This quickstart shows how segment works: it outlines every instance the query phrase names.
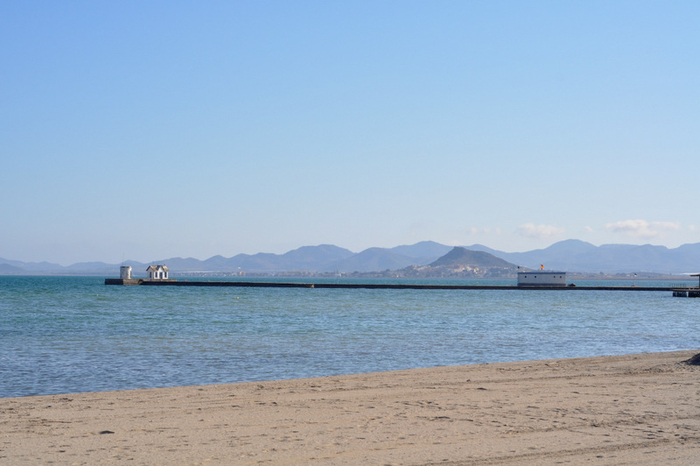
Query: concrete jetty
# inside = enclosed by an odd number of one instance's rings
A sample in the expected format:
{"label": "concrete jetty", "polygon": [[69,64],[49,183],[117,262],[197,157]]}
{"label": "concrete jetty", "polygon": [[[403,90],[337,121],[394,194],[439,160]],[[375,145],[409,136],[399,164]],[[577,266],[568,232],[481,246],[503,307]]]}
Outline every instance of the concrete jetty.
{"label": "concrete jetty", "polygon": [[700,298],[700,288],[676,288],[672,289],[674,297],[681,297]]}
{"label": "concrete jetty", "polygon": [[263,282],[241,281],[181,281],[172,279],[164,280],[130,279],[113,279],[107,278],[104,285],[149,286],[174,286],[197,287],[230,287],[285,288],[358,289],[375,289],[452,290],[548,290],[569,291],[573,290],[624,291],[671,291],[678,288],[664,287],[618,286],[537,286],[497,285],[461,285],[439,284],[375,283],[338,283],[316,282]]}

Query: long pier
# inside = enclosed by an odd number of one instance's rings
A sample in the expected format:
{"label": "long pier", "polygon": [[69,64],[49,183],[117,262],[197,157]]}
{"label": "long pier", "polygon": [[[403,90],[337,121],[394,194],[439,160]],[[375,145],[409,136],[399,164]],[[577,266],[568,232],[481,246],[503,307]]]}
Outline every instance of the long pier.
{"label": "long pier", "polygon": [[260,288],[309,288],[342,289],[378,289],[445,290],[548,290],[569,291],[573,290],[624,291],[677,291],[679,287],[610,286],[528,286],[506,285],[464,285],[432,284],[348,283],[332,283],[316,282],[312,283],[280,282],[219,281],[189,281],[171,280],[121,279],[109,279],[105,279],[105,285],[148,286],[174,286],[197,287],[237,287]]}

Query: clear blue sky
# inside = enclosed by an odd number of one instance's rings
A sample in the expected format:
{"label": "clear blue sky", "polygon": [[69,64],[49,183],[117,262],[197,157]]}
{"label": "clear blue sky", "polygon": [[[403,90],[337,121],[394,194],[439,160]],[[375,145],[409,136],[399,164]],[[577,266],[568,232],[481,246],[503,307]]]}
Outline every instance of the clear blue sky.
{"label": "clear blue sky", "polygon": [[700,2],[694,1],[399,1],[220,1],[69,1],[0,2],[0,258],[56,262],[150,260],[263,252],[282,253],[301,246],[330,243],[356,251],[432,240],[451,245],[481,244],[507,251],[526,251],[574,237],[595,244],[616,243],[677,245],[700,242],[697,194],[700,135]]}

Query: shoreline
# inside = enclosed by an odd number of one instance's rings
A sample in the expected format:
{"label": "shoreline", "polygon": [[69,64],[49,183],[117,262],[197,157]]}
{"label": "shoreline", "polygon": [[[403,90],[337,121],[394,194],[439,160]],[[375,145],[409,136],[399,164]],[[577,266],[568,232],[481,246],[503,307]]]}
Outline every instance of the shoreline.
{"label": "shoreline", "polygon": [[6,398],[0,398],[0,464],[91,464],[126,460],[134,464],[486,464],[655,464],[690,464],[700,462],[700,408],[698,403],[700,367],[682,363],[699,350],[441,367],[302,379]]}

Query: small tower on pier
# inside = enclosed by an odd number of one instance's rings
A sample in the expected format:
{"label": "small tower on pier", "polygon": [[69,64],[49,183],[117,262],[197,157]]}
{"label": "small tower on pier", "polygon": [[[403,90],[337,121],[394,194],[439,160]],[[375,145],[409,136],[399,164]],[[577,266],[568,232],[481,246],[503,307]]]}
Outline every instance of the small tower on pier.
{"label": "small tower on pier", "polygon": [[132,271],[132,267],[130,266],[121,266],[120,269],[120,279],[123,280],[131,280],[132,276],[131,277]]}

